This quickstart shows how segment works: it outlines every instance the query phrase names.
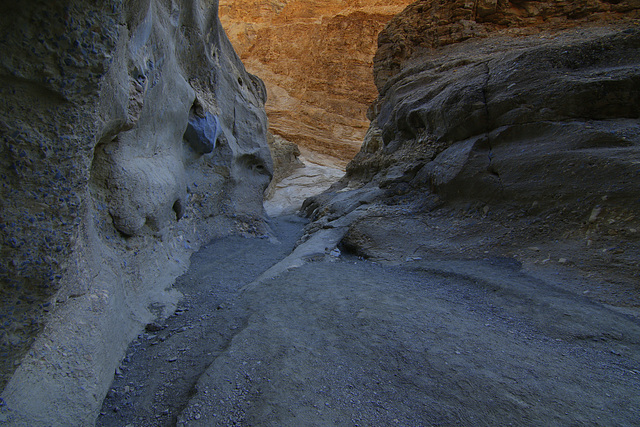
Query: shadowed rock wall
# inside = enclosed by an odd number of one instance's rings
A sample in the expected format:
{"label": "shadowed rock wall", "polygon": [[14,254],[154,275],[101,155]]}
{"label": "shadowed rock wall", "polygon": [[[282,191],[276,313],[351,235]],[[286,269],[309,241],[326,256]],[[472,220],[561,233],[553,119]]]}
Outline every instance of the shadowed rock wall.
{"label": "shadowed rock wall", "polygon": [[380,98],[369,109],[371,124],[360,152],[347,167],[347,177],[324,194],[308,200],[303,209],[317,221],[309,230],[337,227],[350,230],[342,244],[363,255],[390,258],[421,256],[464,256],[495,252],[503,254],[551,241],[573,240],[556,259],[575,257],[586,271],[607,270],[607,276],[633,287],[638,278],[633,253],[637,253],[640,195],[640,31],[638,24],[640,5],[637,1],[580,1],[576,2],[504,1],[447,1],[419,0],[393,19],[380,35],[374,68]]}
{"label": "shadowed rock wall", "polygon": [[544,201],[577,200],[591,187],[588,193],[632,198],[637,186],[633,158],[638,155],[638,120],[640,116],[639,45],[637,23],[640,5],[633,1],[611,2],[513,2],[500,1],[453,2],[419,1],[394,18],[380,35],[374,75],[381,95],[369,112],[373,122],[361,154],[349,167],[350,173],[369,175],[384,172],[394,181],[399,171],[375,166],[380,162],[393,162],[390,157],[406,154],[403,179],[424,186],[442,196],[509,200],[524,199]]}
{"label": "shadowed rock wall", "polygon": [[0,209],[0,369],[4,403],[2,421],[35,425],[86,425],[92,423],[125,347],[145,322],[170,312],[178,296],[169,286],[186,269],[189,254],[211,238],[230,233],[260,233],[262,225],[263,193],[271,178],[272,164],[266,140],[265,88],[261,80],[246,72],[219,24],[216,1],[115,0],[109,1],[10,1],[0,4],[0,139],[1,204]]}

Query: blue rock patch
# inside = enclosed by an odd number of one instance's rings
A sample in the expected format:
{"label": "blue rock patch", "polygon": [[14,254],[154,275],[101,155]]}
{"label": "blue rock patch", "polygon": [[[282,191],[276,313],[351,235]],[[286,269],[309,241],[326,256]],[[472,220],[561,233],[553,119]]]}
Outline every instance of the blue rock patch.
{"label": "blue rock patch", "polygon": [[216,116],[206,112],[204,117],[193,115],[189,118],[188,124],[185,132],[183,138],[197,153],[202,154],[211,153],[215,147],[217,139],[222,130],[218,119]]}

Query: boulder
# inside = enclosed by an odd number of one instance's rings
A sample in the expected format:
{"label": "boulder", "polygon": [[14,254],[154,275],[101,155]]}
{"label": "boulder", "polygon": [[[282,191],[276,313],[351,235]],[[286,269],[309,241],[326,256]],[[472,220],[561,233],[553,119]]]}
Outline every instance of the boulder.
{"label": "boulder", "polygon": [[217,140],[222,131],[218,118],[207,111],[203,117],[193,115],[189,118],[186,130],[183,137],[185,141],[189,144],[194,151],[199,154],[207,154],[212,152],[216,145]]}

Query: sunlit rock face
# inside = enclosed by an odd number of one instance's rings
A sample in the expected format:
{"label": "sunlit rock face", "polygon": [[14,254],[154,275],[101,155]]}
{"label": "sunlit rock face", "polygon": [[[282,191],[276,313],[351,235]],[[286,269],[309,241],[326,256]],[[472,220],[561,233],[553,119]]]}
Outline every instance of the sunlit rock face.
{"label": "sunlit rock face", "polygon": [[272,177],[272,163],[267,144],[266,90],[261,80],[246,71],[225,35],[217,16],[217,1],[179,0],[2,2],[0,6],[0,284],[0,385],[3,389],[3,420],[19,425],[91,425],[126,346],[147,321],[170,311],[178,296],[170,284],[185,270],[190,253],[213,237],[233,233],[259,233],[263,218],[263,194]]}
{"label": "sunlit rock face", "polygon": [[369,123],[366,117],[367,108],[377,95],[372,77],[373,57],[376,50],[378,34],[387,22],[410,2],[406,0],[383,1],[379,0],[316,1],[286,0],[282,1],[262,0],[221,0],[220,5],[220,18],[234,46],[248,69],[265,81],[269,94],[266,107],[272,132],[304,148],[332,156],[334,163],[344,166],[358,151]]}

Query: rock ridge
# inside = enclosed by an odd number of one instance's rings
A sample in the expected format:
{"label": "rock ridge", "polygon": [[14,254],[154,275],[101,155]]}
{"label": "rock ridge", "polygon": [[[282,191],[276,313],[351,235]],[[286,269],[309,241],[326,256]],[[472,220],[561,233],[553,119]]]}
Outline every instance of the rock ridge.
{"label": "rock ridge", "polygon": [[379,35],[378,46],[374,61],[374,77],[378,90],[382,92],[387,80],[405,67],[405,63],[416,57],[420,57],[441,47],[476,38],[485,38],[503,35],[514,37],[538,34],[544,31],[557,31],[569,28],[627,24],[635,22],[640,18],[640,4],[635,0],[609,1],[604,0],[552,1],[459,0],[449,1],[421,0],[410,5],[401,13],[394,17]]}

